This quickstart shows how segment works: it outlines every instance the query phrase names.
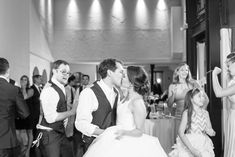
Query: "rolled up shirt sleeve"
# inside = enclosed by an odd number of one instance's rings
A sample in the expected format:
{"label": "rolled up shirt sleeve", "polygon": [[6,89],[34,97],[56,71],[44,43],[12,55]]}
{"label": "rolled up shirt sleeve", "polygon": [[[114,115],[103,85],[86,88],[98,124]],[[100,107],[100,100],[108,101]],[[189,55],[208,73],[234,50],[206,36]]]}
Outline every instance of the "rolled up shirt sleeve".
{"label": "rolled up shirt sleeve", "polygon": [[97,110],[98,106],[98,102],[96,97],[92,90],[90,88],[86,88],[81,92],[79,97],[77,111],[76,110],[76,115],[75,126],[79,131],[88,136],[95,136],[93,134],[96,128],[100,128],[98,126],[91,123],[93,118],[92,113],[93,112]]}
{"label": "rolled up shirt sleeve", "polygon": [[59,96],[57,92],[51,87],[48,87],[44,89],[43,90],[41,93],[40,97],[43,113],[45,118],[48,123],[53,123],[55,122],[58,115],[57,110],[57,105],[59,100]]}

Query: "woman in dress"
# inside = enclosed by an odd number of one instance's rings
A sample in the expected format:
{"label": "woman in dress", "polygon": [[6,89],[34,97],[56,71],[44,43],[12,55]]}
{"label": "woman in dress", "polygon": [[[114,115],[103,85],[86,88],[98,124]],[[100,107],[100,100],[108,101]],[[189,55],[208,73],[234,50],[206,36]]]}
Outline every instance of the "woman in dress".
{"label": "woman in dress", "polygon": [[204,91],[197,88],[191,90],[186,94],[185,99],[185,108],[183,112],[181,121],[179,129],[179,136],[176,140],[176,144],[172,147],[175,149],[171,152],[169,154],[170,157],[214,157],[215,155],[213,149],[213,144],[211,140],[207,135],[212,136],[216,135],[215,134],[214,130],[212,128],[211,123],[208,112],[204,109],[203,110],[203,106],[209,101],[205,101],[204,97],[205,93]]}
{"label": "woman in dress", "polygon": [[227,127],[225,135],[225,140],[224,157],[234,157],[235,155],[235,63],[235,53],[230,53],[227,57],[226,63],[228,68],[229,80],[228,87],[224,88],[221,87],[218,80],[218,74],[221,73],[221,69],[217,67],[215,67],[212,74],[213,88],[216,97],[227,97],[228,99],[229,105],[228,119],[226,119],[227,125]]}
{"label": "woman in dress", "polygon": [[128,157],[132,156],[137,157],[156,157],[156,155],[159,157],[167,157],[157,138],[143,134],[143,130],[146,114],[146,109],[143,97],[149,93],[149,84],[147,76],[143,68],[136,66],[128,66],[126,72],[125,77],[122,82],[122,88],[126,88],[128,93],[122,103],[118,105],[117,112],[117,125],[106,129],[104,133],[97,137],[93,142],[84,156],[85,157]]}
{"label": "woman in dress", "polygon": [[[192,79],[191,73],[187,64],[183,63],[176,68],[173,74],[173,80],[172,84],[170,84],[168,91],[168,106],[172,111],[174,107],[175,109],[174,113],[171,113],[176,117],[175,132],[175,138],[177,135],[181,119],[182,114],[184,109],[184,99],[187,92],[195,87],[199,87],[199,84],[195,81],[197,80]],[[176,104],[176,106],[173,106],[173,104]]]}
{"label": "woman in dress", "polygon": [[[16,121],[16,129],[17,137],[20,143],[21,149],[21,153],[20,151],[19,157],[29,157],[31,145],[32,145],[33,137],[32,131],[33,127],[33,123],[31,117],[30,119],[30,116],[25,119],[21,119],[17,118]],[[34,92],[29,86],[29,80],[28,76],[24,75],[20,78],[21,91],[26,102],[29,108],[30,109],[31,109],[30,98],[31,97],[33,96]]]}

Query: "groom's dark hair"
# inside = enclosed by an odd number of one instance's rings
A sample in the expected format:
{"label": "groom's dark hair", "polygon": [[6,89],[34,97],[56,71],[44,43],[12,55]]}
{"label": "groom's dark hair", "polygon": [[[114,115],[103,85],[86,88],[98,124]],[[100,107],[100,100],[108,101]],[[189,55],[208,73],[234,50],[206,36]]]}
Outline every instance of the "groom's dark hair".
{"label": "groom's dark hair", "polygon": [[117,62],[121,64],[123,64],[122,62],[116,59],[108,58],[110,59],[106,59],[101,62],[99,66],[98,71],[102,79],[107,77],[107,72],[108,70],[115,71],[117,68],[116,64]]}

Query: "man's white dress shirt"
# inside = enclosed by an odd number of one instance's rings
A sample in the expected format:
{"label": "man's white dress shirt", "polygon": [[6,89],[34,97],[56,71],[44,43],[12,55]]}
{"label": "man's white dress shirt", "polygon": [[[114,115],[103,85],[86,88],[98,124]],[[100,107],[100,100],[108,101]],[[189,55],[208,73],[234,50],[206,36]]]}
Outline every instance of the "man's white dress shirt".
{"label": "man's white dress shirt", "polygon": [[[93,118],[92,116],[92,112],[96,111],[98,108],[98,101],[96,97],[96,96],[91,88],[85,88],[80,94],[78,102],[78,108],[77,106],[75,125],[76,127],[79,131],[88,136],[95,136],[93,134],[96,128],[100,128],[98,126],[91,123]],[[97,82],[98,84],[101,88],[106,96],[108,100],[111,105],[111,109],[113,107],[116,96],[116,93],[115,93],[113,88],[111,88],[102,81],[104,80],[101,80]]]}
{"label": "man's white dress shirt", "polygon": [[[59,101],[60,98],[58,93],[55,90],[55,89],[50,86],[45,86],[45,87],[42,91],[40,97],[41,102],[42,106],[43,113],[45,118],[48,123],[53,123],[55,122],[58,115],[57,109],[57,105]],[[51,81],[59,87],[63,92],[65,95],[65,89],[63,84],[59,83],[56,79],[52,78]]]}

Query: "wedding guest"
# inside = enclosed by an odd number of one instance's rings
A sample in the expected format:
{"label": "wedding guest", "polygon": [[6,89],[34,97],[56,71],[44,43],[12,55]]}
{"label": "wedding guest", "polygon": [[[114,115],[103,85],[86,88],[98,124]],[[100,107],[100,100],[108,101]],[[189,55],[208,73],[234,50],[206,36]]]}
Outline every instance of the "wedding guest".
{"label": "wedding guest", "polygon": [[82,78],[82,75],[84,75],[80,72],[74,72],[73,75],[75,76],[76,80],[76,85],[74,87],[76,91],[79,91],[79,87],[81,87],[82,81],[81,82]]}
{"label": "wedding guest", "polygon": [[[42,76],[40,75],[33,75],[32,79],[33,81],[33,86],[32,84],[31,88],[33,91],[33,95],[30,99],[30,103],[31,103],[30,107],[31,115],[30,113],[30,118],[32,122],[31,124],[33,129],[33,139],[36,140],[39,132],[38,131],[36,127],[37,123],[38,125],[40,114],[40,94],[42,90]],[[37,157],[41,157],[42,155],[41,149],[37,147],[32,147],[30,151],[30,156]]]}
{"label": "wedding guest", "polygon": [[173,114],[177,119],[176,118],[175,131],[175,137],[176,137],[178,132],[179,126],[181,119],[182,114],[184,109],[184,99],[187,92],[195,87],[199,87],[199,86],[196,81],[197,80],[192,79],[191,73],[188,65],[184,63],[181,63],[174,71],[173,76],[173,80],[169,87],[168,92],[168,106],[172,111],[173,109],[173,104],[176,104],[174,113]]}
{"label": "wedding guest", "polygon": [[205,96],[205,92],[204,91],[197,88],[195,88],[189,91],[188,91],[185,97],[185,105],[180,125],[179,130],[179,136],[176,140],[176,144],[172,147],[175,149],[171,152],[169,154],[170,157],[193,157],[191,156],[198,157],[214,157],[215,155],[213,149],[213,144],[211,140],[207,135],[211,136],[215,136],[215,132],[212,128],[211,123],[209,116],[209,113],[202,107],[209,101],[205,101],[204,96]]}
{"label": "wedding guest", "polygon": [[226,104],[228,108],[229,114],[228,112],[228,116],[226,120],[227,124],[227,126],[225,134],[225,140],[224,153],[224,157],[234,157],[235,155],[235,63],[235,52],[231,53],[227,56],[226,63],[228,69],[229,79],[228,87],[222,88],[218,80],[218,74],[222,73],[221,72],[221,69],[217,67],[215,67],[213,71],[212,76],[213,89],[216,96],[217,97],[227,97],[228,101],[228,104]]}
{"label": "wedding guest", "polygon": [[[76,129],[75,124],[74,126],[75,122],[75,119],[74,122],[73,127],[74,125],[73,132],[73,146],[74,156],[77,157],[82,157],[85,151],[85,145],[82,138],[82,133]],[[76,78],[75,81],[75,86],[73,86],[75,89],[75,93],[74,97],[73,104],[78,104],[79,100],[80,93],[79,88],[76,89],[78,83],[79,85],[82,83],[78,82],[79,80],[75,77]],[[75,114],[75,116],[74,119],[76,116]]]}
{"label": "wedding guest", "polygon": [[[66,135],[72,143],[74,155],[74,157],[82,157],[83,155],[84,144],[82,140],[82,134],[76,130],[74,123],[75,121],[75,116],[77,115],[75,115],[68,118],[68,123],[65,131]],[[74,104],[78,102],[75,100],[79,98],[75,96],[76,92],[74,87],[76,84],[76,77],[73,75],[71,75],[68,80],[68,83],[65,88],[66,92],[67,108],[68,110],[71,110]]]}
{"label": "wedding guest", "polygon": [[184,64],[180,64],[174,71],[173,76],[173,80],[169,87],[168,92],[168,106],[171,107],[175,103],[176,105],[175,117],[181,118],[183,112],[184,106],[184,98],[187,92],[195,86],[195,82],[192,78],[191,73],[187,64],[183,63]]}
{"label": "wedding guest", "polygon": [[[75,84],[76,83],[75,80],[76,79],[74,75],[71,75],[68,79],[68,83],[65,87],[66,97],[67,106],[67,110],[71,110],[73,106],[75,94],[75,88],[73,87]],[[75,119],[75,115],[73,116],[72,116],[68,118],[68,122],[65,130],[66,136],[69,138],[73,136],[74,123]]]}
{"label": "wedding guest", "polygon": [[20,119],[18,116],[15,122],[16,124],[16,131],[18,140],[20,143],[21,151],[19,155],[20,156],[25,157],[29,157],[30,149],[32,144],[33,138],[33,124],[31,116],[33,111],[31,107],[32,105],[30,99],[33,95],[34,93],[33,89],[28,85],[30,85],[28,76],[24,75],[20,78],[20,84],[22,93],[25,100],[28,106],[30,113],[30,115],[25,119]]}
{"label": "wedding guest", "polygon": [[29,114],[29,111],[27,105],[19,88],[13,85],[8,82],[10,69],[9,62],[4,58],[0,58],[0,125],[0,156],[9,157],[18,157],[19,153],[19,147],[16,135],[15,122],[15,118],[17,115],[22,118],[26,118]]}
{"label": "wedding guest", "polygon": [[84,74],[83,76],[82,74],[81,86],[79,87],[79,91],[81,94],[81,91],[87,87],[88,87],[90,79],[89,75]]}
{"label": "wedding guest", "polygon": [[66,96],[64,85],[68,83],[67,82],[70,72],[69,64],[65,61],[61,60],[58,60],[53,63],[52,70],[52,77],[48,84],[44,88],[41,93],[40,98],[42,107],[43,115],[41,125],[51,129],[48,131],[43,129],[41,130],[43,134],[41,141],[42,148],[47,157],[72,157],[73,155],[72,146],[65,135],[65,127],[67,124],[67,118],[76,114],[76,106],[75,104],[71,110],[67,111]]}
{"label": "wedding guest", "polygon": [[39,120],[40,110],[40,100],[39,100],[42,89],[42,76],[40,75],[35,75],[32,77],[33,81],[33,86],[32,84],[31,89],[33,89],[33,96],[31,98],[31,102],[32,114],[33,128],[33,133],[35,138],[36,134],[36,126]]}

